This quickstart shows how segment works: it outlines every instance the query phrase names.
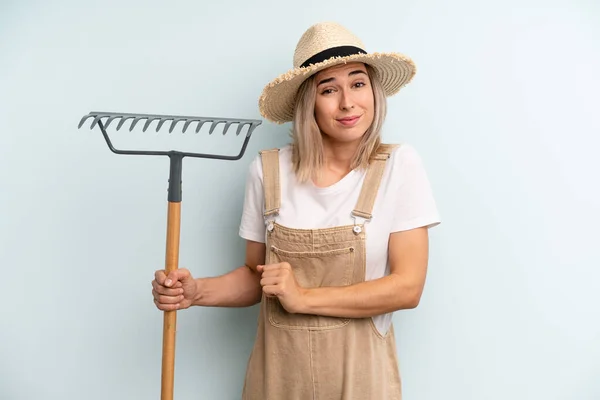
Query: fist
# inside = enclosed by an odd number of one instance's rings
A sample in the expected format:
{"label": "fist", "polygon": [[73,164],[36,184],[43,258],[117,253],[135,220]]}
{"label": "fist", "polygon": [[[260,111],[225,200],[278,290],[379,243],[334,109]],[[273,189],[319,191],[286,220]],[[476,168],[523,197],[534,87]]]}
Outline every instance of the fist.
{"label": "fist", "polygon": [[257,266],[258,272],[262,274],[260,283],[265,294],[270,297],[276,296],[285,310],[291,313],[298,313],[302,311],[305,290],[296,281],[291,265],[286,262],[281,263]]}
{"label": "fist", "polygon": [[178,269],[166,275],[164,270],[156,270],[155,277],[152,283],[152,290],[153,300],[157,308],[164,311],[169,311],[185,309],[191,306],[196,296],[198,290],[195,279],[191,275],[189,271],[185,269]]}

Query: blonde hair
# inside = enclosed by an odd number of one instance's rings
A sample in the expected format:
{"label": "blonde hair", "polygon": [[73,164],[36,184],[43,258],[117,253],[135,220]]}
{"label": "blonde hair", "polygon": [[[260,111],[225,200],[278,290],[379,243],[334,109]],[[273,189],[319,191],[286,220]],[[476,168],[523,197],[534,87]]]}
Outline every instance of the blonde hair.
{"label": "blonde hair", "polygon": [[[292,139],[292,159],[293,169],[299,181],[304,182],[320,176],[324,162],[322,135],[315,118],[316,87],[313,75],[303,82],[298,91],[296,97],[291,135]],[[374,117],[372,123],[363,136],[350,165],[350,169],[362,169],[367,167],[369,162],[376,152],[381,143],[380,133],[387,113],[387,105],[385,93],[375,70],[370,66],[365,64],[373,92],[374,98]]]}

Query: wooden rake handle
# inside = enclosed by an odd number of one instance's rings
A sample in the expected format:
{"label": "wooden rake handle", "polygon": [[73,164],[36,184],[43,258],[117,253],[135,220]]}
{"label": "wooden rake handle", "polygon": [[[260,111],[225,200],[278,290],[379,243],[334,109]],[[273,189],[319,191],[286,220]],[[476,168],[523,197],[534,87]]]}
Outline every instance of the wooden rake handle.
{"label": "wooden rake handle", "polygon": [[[173,152],[170,156],[170,167],[168,193],[168,206],[165,263],[165,271],[167,275],[173,271],[178,270],[179,260],[180,236],[181,207],[182,195],[181,184],[182,186],[182,167],[184,155]],[[164,311],[163,328],[162,361],[161,384],[161,400],[173,400],[174,384],[175,346],[177,322],[177,311]]]}
{"label": "wooden rake handle", "polygon": [[[173,400],[174,384],[175,338],[176,340],[177,311],[164,311],[162,355],[161,392],[161,400]],[[168,201],[168,208],[165,269],[167,275],[178,268],[179,256],[181,202],[174,202]]]}

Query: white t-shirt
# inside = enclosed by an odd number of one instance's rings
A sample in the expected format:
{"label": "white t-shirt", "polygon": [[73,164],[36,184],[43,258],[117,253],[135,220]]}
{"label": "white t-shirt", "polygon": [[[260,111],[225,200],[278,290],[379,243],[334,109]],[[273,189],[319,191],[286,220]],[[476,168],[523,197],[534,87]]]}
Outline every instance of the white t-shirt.
{"label": "white t-shirt", "polygon": [[[433,227],[441,222],[428,177],[418,153],[411,145],[403,144],[394,150],[386,165],[372,213],[373,217],[365,226],[366,234],[366,280],[373,280],[389,274],[388,255],[388,242],[390,233],[424,226]],[[315,186],[312,182],[299,184],[292,169],[290,145],[280,149],[280,171],[281,205],[277,222],[289,228],[302,229],[318,229],[351,224],[355,223],[350,212],[355,208],[365,176],[365,171],[353,170],[333,185],[323,188]],[[266,228],[263,215],[264,201],[262,163],[259,155],[251,162],[247,176],[245,199],[239,233],[242,238],[262,243],[266,242]],[[386,333],[390,325],[392,313],[373,317],[375,325],[382,334]]]}

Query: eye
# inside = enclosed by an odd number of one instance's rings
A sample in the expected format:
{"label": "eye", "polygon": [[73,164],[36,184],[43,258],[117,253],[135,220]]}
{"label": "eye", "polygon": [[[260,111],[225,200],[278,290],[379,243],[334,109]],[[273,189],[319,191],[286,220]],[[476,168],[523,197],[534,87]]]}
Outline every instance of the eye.
{"label": "eye", "polygon": [[357,82],[353,85],[356,87],[364,87],[366,84],[363,82]]}
{"label": "eye", "polygon": [[333,93],[334,89],[330,88],[324,90],[320,93],[323,94],[329,94]]}

